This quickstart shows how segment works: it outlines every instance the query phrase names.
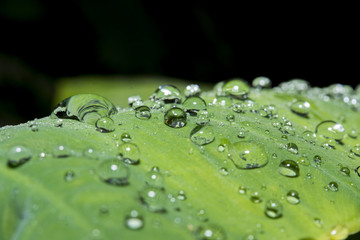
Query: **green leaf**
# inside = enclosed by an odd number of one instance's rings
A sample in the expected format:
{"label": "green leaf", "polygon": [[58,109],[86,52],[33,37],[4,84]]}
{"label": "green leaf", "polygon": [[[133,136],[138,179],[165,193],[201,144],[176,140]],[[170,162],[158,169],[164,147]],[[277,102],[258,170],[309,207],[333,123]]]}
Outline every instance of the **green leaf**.
{"label": "green leaf", "polygon": [[207,114],[199,100],[194,104],[187,102],[184,106],[178,103],[185,100],[183,94],[172,87],[169,95],[160,89],[151,99],[143,102],[147,107],[137,108],[141,103],[135,102],[132,108],[118,108],[114,111],[107,105],[102,105],[102,98],[95,95],[84,95],[62,103],[55,111],[53,115],[16,126],[7,126],[0,129],[0,214],[1,218],[0,239],[259,239],[263,240],[282,239],[345,239],[348,235],[360,231],[360,181],[358,169],[360,161],[360,150],[358,136],[360,116],[355,102],[343,101],[344,97],[354,98],[356,93],[341,93],[340,86],[323,89],[308,88],[303,81],[293,81],[272,89],[260,88],[249,88],[242,80],[231,80],[222,89],[223,83],[217,84],[213,91],[200,93],[206,102]]}

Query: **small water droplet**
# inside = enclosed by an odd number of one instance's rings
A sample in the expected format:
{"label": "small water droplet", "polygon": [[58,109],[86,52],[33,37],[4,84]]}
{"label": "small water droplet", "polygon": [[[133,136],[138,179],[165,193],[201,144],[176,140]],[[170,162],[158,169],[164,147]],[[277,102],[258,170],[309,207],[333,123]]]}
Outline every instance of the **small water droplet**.
{"label": "small water droplet", "polygon": [[185,126],[186,124],[186,114],[182,109],[177,107],[172,107],[174,108],[171,108],[165,113],[164,118],[164,123],[168,126],[174,128],[181,128]]}
{"label": "small water droplet", "polygon": [[58,145],[53,148],[53,152],[52,152],[54,157],[59,158],[63,158],[68,157],[72,155],[72,151],[68,146],[64,145]]}
{"label": "small water droplet", "polygon": [[222,89],[225,94],[230,96],[234,98],[241,99],[247,99],[250,89],[249,85],[243,80],[241,79],[233,79],[228,81],[223,85]]}
{"label": "small water droplet", "polygon": [[52,114],[59,118],[63,118],[74,119],[90,124],[94,125],[97,120],[102,117],[108,117],[112,114],[116,113],[117,111],[114,105],[110,101],[105,98],[95,94],[79,94],[68,98],[59,103],[57,107],[54,110]]}
{"label": "small water droplet", "polygon": [[285,147],[290,153],[294,154],[298,154],[298,148],[296,144],[294,143],[287,143],[285,146]]}
{"label": "small water droplet", "polygon": [[152,170],[148,172],[145,177],[145,180],[148,185],[151,186],[159,188],[163,188],[164,184],[164,178],[160,171],[154,170]]}
{"label": "small water droplet", "polygon": [[113,132],[115,130],[115,126],[114,122],[111,118],[107,117],[102,117],[96,121],[95,125],[98,131],[103,132],[101,133],[106,133]]}
{"label": "small water droplet", "polygon": [[238,190],[239,193],[243,195],[245,195],[247,191],[247,188],[244,186],[240,186]]}
{"label": "small water droplet", "polygon": [[144,221],[142,215],[136,210],[131,210],[129,214],[125,216],[125,227],[131,230],[139,230],[143,228],[144,226]]}
{"label": "small water droplet", "polygon": [[209,123],[210,119],[209,117],[209,113],[205,110],[201,110],[197,113],[196,124],[199,125],[204,125],[208,123]]}
{"label": "small water droplet", "polygon": [[200,226],[196,231],[197,239],[206,240],[224,240],[226,239],[226,235],[224,230],[218,225],[210,223],[208,223]]}
{"label": "small water droplet", "polygon": [[289,177],[295,177],[299,176],[300,172],[300,169],[298,165],[295,161],[291,160],[285,160],[280,163],[278,168],[278,172],[284,176]]}
{"label": "small water droplet", "polygon": [[185,87],[184,94],[186,97],[197,96],[199,96],[201,92],[201,90],[198,84],[190,84]]}
{"label": "small water droplet", "polygon": [[296,101],[292,103],[290,109],[295,113],[301,116],[307,116],[311,109],[311,106],[309,102],[305,101]]}
{"label": "small water droplet", "polygon": [[322,157],[318,155],[315,155],[313,158],[314,161],[318,167],[320,167],[322,163]]}
{"label": "small water droplet", "polygon": [[196,116],[199,111],[202,110],[206,110],[206,103],[202,98],[198,97],[189,97],[184,101],[183,106],[188,113],[192,116]]}
{"label": "small water droplet", "polygon": [[214,99],[212,103],[213,104],[217,106],[228,108],[232,106],[232,99],[231,99],[228,97],[218,97]]}
{"label": "small water droplet", "polygon": [[250,198],[251,202],[256,203],[261,203],[262,201],[260,193],[257,191],[252,191],[250,195]]}
{"label": "small water droplet", "polygon": [[129,133],[123,133],[121,136],[121,141],[126,142],[130,142],[131,141],[131,137]]}
{"label": "small water droplet", "polygon": [[354,128],[350,129],[350,130],[348,134],[351,138],[357,138],[359,134],[359,130],[355,128]]}
{"label": "small water droplet", "polygon": [[83,156],[87,158],[94,159],[99,159],[100,155],[100,154],[96,149],[92,148],[86,148],[83,152]]}
{"label": "small water droplet", "polygon": [[32,156],[32,152],[27,148],[23,146],[19,145],[10,148],[7,153],[7,159],[8,159],[7,163],[9,167],[13,168],[21,166],[21,165],[30,160]]}
{"label": "small water droplet", "polygon": [[347,239],[347,238],[349,234],[349,229],[342,225],[335,225],[330,231],[330,239],[333,240],[340,240]]}
{"label": "small water droplet", "polygon": [[226,121],[233,122],[235,121],[235,115],[233,114],[227,114],[226,119],[228,120]]}
{"label": "small water droplet", "polygon": [[223,167],[222,168],[221,167],[219,171],[221,175],[226,176],[229,174],[228,169]]}
{"label": "small water droplet", "polygon": [[180,190],[177,195],[176,198],[181,201],[183,201],[187,199],[187,197],[184,191],[182,190]]}
{"label": "small water droplet", "polygon": [[341,167],[340,170],[341,173],[346,176],[350,176],[350,169],[347,167]]}
{"label": "small water droplet", "polygon": [[149,211],[154,212],[166,212],[165,205],[166,199],[165,192],[160,188],[155,187],[151,186],[146,186],[140,193],[140,199],[143,204],[147,207]]}
{"label": "small water droplet", "polygon": [[313,220],[315,224],[318,228],[322,228],[323,227],[323,223],[322,219],[318,218],[314,218]]}
{"label": "small water droplet", "polygon": [[260,145],[254,142],[237,142],[233,144],[230,144],[229,149],[230,154],[229,155],[230,158],[233,162],[236,167],[240,169],[248,169],[259,168],[265,166],[268,162],[268,161],[264,148]]}
{"label": "small water droplet", "polygon": [[333,181],[329,183],[327,187],[328,187],[329,190],[333,192],[337,192],[338,190],[338,184],[335,182]]}
{"label": "small water droplet", "polygon": [[317,134],[321,135],[326,138],[331,138],[336,140],[340,140],[344,137],[345,133],[345,129],[344,128],[341,124],[331,120],[326,120],[328,121],[324,121],[318,124],[315,131]]}
{"label": "small water droplet", "polygon": [[98,168],[97,172],[101,180],[111,185],[119,186],[123,186],[128,184],[129,173],[129,169],[128,168],[121,160],[117,159],[112,159],[110,160],[106,160],[101,163]]}
{"label": "small water droplet", "polygon": [[64,179],[66,182],[70,182],[73,181],[75,177],[75,173],[72,171],[71,170],[67,171],[64,175]]}
{"label": "small water droplet", "polygon": [[123,160],[125,163],[135,165],[133,164],[138,164],[140,160],[140,151],[137,145],[133,143],[123,143],[118,147],[119,149],[119,155]]}
{"label": "small water droplet", "polygon": [[277,116],[278,110],[276,106],[271,104],[269,105],[264,105],[260,108],[258,112],[260,116],[268,118],[276,118]]}
{"label": "small water droplet", "polygon": [[147,120],[151,118],[151,112],[149,107],[145,106],[140,106],[135,108],[135,116],[139,119],[143,120]]}
{"label": "small water droplet", "polygon": [[136,95],[132,96],[131,95],[128,99],[128,103],[130,107],[138,106],[138,105],[142,104],[142,98],[140,96]]}
{"label": "small water droplet", "polygon": [[265,204],[265,212],[266,216],[272,219],[276,219],[281,217],[282,215],[283,209],[282,205],[278,200],[272,199],[270,200],[268,200]]}
{"label": "small water droplet", "polygon": [[360,157],[360,146],[358,145],[354,145],[356,146],[352,147],[350,151],[355,155],[359,157]]}
{"label": "small water droplet", "polygon": [[61,128],[63,125],[63,120],[61,119],[56,119],[55,123],[54,124],[55,127]]}
{"label": "small water droplet", "polygon": [[201,209],[197,212],[197,216],[196,216],[199,221],[204,222],[208,221],[208,214],[206,210],[207,209]]}
{"label": "small water droplet", "polygon": [[270,88],[272,84],[271,80],[269,78],[262,76],[260,76],[253,79],[252,84],[253,87],[258,88]]}
{"label": "small water droplet", "polygon": [[295,205],[300,203],[300,195],[297,191],[293,190],[289,190],[291,191],[288,191],[286,198],[289,203]]}
{"label": "small water droplet", "polygon": [[158,100],[164,101],[166,103],[180,103],[182,98],[180,90],[175,86],[167,84],[168,85],[163,85],[159,86],[151,97],[151,98],[153,101]]}
{"label": "small water droplet", "polygon": [[315,144],[316,140],[316,134],[314,132],[307,130],[302,133],[302,138],[307,142],[312,143],[310,144]]}
{"label": "small water droplet", "polygon": [[297,161],[297,163],[305,166],[309,166],[310,164],[310,163],[306,156],[304,156],[300,157]]}
{"label": "small water droplet", "polygon": [[196,144],[201,146],[204,145],[208,144],[214,141],[215,137],[212,127],[208,125],[200,125],[196,127],[191,131],[190,136],[191,141]]}

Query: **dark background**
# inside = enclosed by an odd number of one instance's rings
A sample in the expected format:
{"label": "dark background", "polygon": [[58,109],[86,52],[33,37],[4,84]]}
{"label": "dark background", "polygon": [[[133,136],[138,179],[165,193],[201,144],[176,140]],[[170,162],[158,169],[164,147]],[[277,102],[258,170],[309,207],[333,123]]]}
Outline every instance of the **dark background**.
{"label": "dark background", "polygon": [[216,82],[234,77],[240,77],[250,82],[257,76],[265,76],[270,78],[275,86],[281,82],[300,77],[310,82],[312,86],[327,86],[333,83],[341,83],[356,86],[358,82],[357,68],[359,60],[358,15],[354,6],[327,3],[320,6],[300,4],[267,4],[261,3],[247,4],[214,2],[204,4],[197,1],[166,3],[157,1],[135,0],[73,1],[67,0],[57,1],[35,0],[0,0],[0,86],[1,90],[0,105],[0,125],[13,124],[49,115],[51,98],[55,82],[59,77],[95,74],[114,75],[155,75],[181,78],[195,82]]}

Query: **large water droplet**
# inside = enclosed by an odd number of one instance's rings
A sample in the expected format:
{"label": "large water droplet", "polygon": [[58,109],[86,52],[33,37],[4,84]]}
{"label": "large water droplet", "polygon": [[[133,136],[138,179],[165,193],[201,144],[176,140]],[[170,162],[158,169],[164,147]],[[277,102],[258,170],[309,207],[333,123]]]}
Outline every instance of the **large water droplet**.
{"label": "large water droplet", "polygon": [[299,176],[300,172],[300,169],[298,165],[295,161],[291,160],[284,160],[279,164],[278,171],[281,174],[288,177],[295,177]]}
{"label": "large water droplet", "polygon": [[151,118],[151,112],[149,107],[145,106],[140,106],[136,108],[135,109],[135,116],[139,119],[143,120],[147,120]]}
{"label": "large water droplet", "polygon": [[287,200],[290,204],[294,204],[295,205],[300,203],[300,195],[297,191],[293,190],[289,190],[291,191],[288,191],[286,198]]}
{"label": "large water droplet", "polygon": [[265,203],[265,212],[266,216],[272,219],[276,219],[281,217],[282,215],[283,208],[281,203],[277,200],[273,199],[269,200]]}
{"label": "large water droplet", "polygon": [[19,166],[30,160],[32,156],[32,152],[27,148],[23,146],[19,145],[13,147],[8,150],[7,155],[8,163],[7,161],[8,166],[14,168]]}
{"label": "large water droplet", "polygon": [[109,184],[117,186],[121,186],[126,185],[128,184],[129,170],[127,167],[121,160],[117,159],[113,159],[111,160],[106,160],[99,165],[98,170],[97,172],[101,180]]}
{"label": "large water droplet", "polygon": [[196,232],[197,236],[197,239],[206,240],[224,240],[226,239],[226,235],[224,230],[219,226],[215,224],[207,223],[209,224],[205,224],[199,227]]}
{"label": "large water droplet", "polygon": [[137,210],[131,210],[129,214],[125,216],[125,227],[131,230],[139,230],[143,228],[144,226],[144,222],[143,218]]}
{"label": "large water droplet", "polygon": [[200,125],[196,127],[191,131],[190,136],[191,141],[196,144],[201,146],[204,145],[208,144],[214,141],[215,138],[213,130],[211,126],[207,125]]}
{"label": "large water droplet", "polygon": [[206,110],[206,103],[202,98],[198,97],[189,97],[184,101],[183,106],[189,114],[193,116],[197,115],[197,113],[201,110]]}
{"label": "large water droplet", "polygon": [[268,162],[268,160],[264,149],[261,145],[254,142],[247,142],[243,141],[245,142],[237,142],[233,144],[230,144],[229,149],[229,156],[233,162],[236,167],[240,169],[248,169],[259,168],[265,166]]}
{"label": "large water droplet", "polygon": [[101,133],[106,133],[113,132],[115,130],[115,126],[114,122],[111,118],[107,117],[103,117],[97,120],[95,125],[98,131],[103,132]]}
{"label": "large water droplet", "polygon": [[171,108],[166,112],[164,116],[164,120],[165,124],[171,127],[176,128],[181,128],[185,126],[186,124],[186,114],[182,109],[177,107],[172,107],[174,108]]}
{"label": "large water droplet", "polygon": [[165,206],[166,200],[165,192],[160,188],[155,187],[151,186],[146,186],[140,193],[140,199],[143,204],[147,207],[149,211],[156,212],[166,212]]}
{"label": "large water droplet", "polygon": [[124,143],[119,146],[119,154],[125,163],[130,164],[138,164],[140,160],[140,151],[137,145],[133,143]]}
{"label": "large water droplet", "polygon": [[311,106],[309,102],[305,101],[296,101],[292,103],[290,108],[292,109],[290,110],[297,114],[303,116],[307,116],[311,109]]}
{"label": "large water droplet", "polygon": [[57,107],[54,109],[53,114],[60,118],[66,118],[75,119],[86,123],[93,124],[100,118],[104,117],[108,117],[112,114],[117,112],[116,108],[110,101],[105,98],[95,94],[79,94],[68,98],[59,103]]}
{"label": "large water droplet", "polygon": [[151,98],[153,99],[151,100],[160,100],[165,102],[166,103],[180,103],[182,98],[180,90],[176,87],[172,85],[162,85],[158,87],[158,88],[154,93]]}
{"label": "large water droplet", "polygon": [[246,82],[240,79],[234,79],[227,81],[223,86],[222,88],[225,93],[225,94],[238,99],[244,99],[248,98],[248,93],[249,95],[250,88]]}
{"label": "large water droplet", "polygon": [[336,140],[340,140],[344,137],[345,133],[345,129],[344,128],[341,124],[331,120],[326,120],[328,121],[324,121],[318,124],[315,131],[316,133],[323,136],[327,138],[331,138]]}

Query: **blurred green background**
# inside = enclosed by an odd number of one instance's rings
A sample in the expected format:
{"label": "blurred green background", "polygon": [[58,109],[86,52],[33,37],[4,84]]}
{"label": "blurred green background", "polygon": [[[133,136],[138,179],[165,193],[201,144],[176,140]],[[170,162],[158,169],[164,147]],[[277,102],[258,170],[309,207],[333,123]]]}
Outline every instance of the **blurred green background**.
{"label": "blurred green background", "polygon": [[47,1],[43,0],[0,0],[0,125],[15,124],[49,115],[56,101],[66,96],[62,94],[87,91],[111,91],[126,100],[130,92],[120,90],[138,83],[149,92],[154,91],[158,83],[181,79],[207,87],[216,82],[235,77],[240,77],[250,82],[257,76],[267,76],[273,81],[273,85],[295,78],[302,78],[308,81],[314,86],[324,86],[339,82],[357,86],[357,60],[358,46],[356,42],[357,16],[355,7],[329,3],[320,6],[301,4],[287,5],[271,3],[231,3],[191,1],[171,3],[167,1],[123,0],[86,1],[80,0]]}

